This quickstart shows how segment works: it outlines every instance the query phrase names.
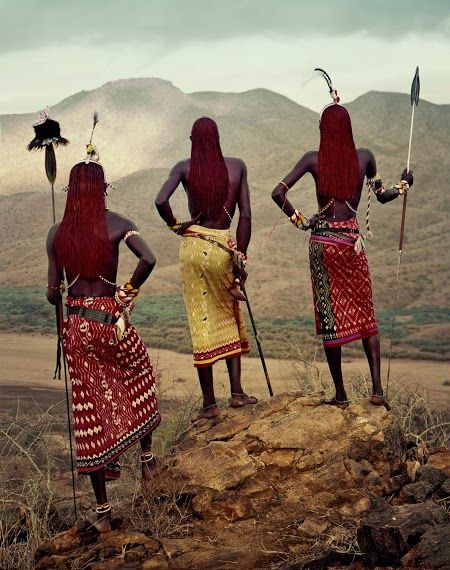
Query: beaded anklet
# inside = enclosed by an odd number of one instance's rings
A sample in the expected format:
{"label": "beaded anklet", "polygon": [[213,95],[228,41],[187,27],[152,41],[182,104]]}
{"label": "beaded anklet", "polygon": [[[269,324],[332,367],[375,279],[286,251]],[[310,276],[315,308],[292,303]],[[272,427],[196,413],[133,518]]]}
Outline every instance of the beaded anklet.
{"label": "beaded anklet", "polygon": [[96,513],[99,514],[107,514],[111,512],[111,506],[109,502],[107,502],[103,504],[96,504]]}

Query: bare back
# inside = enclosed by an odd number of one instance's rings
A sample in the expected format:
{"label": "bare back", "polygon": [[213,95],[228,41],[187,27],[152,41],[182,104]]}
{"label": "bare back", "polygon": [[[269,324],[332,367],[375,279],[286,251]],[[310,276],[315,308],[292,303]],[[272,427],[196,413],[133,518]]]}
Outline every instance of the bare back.
{"label": "bare back", "polygon": [[[358,187],[352,197],[346,201],[341,201],[335,200],[332,207],[323,212],[325,219],[336,221],[345,221],[356,216],[356,211],[360,201],[364,180],[366,176],[370,178],[376,175],[376,162],[373,153],[367,149],[362,148],[357,150],[358,161],[359,165],[359,180]],[[314,180],[316,189],[316,196],[319,210],[325,207],[330,200],[318,193],[318,151],[309,151],[303,156],[288,175],[283,180],[286,185],[290,188],[307,173],[311,174]],[[285,190],[281,187],[277,186],[272,195],[277,204],[286,211],[283,204],[286,199]]]}
{"label": "bare back", "polygon": [[[231,225],[231,221],[230,217],[233,218],[238,202],[245,200],[246,194],[248,197],[248,187],[246,183],[245,169],[245,165],[240,159],[231,157],[224,157],[229,179],[227,200],[224,205],[224,209],[217,218],[204,218],[201,214],[199,219],[198,217],[197,223],[205,227],[216,229],[227,229]],[[181,182],[186,192],[188,200],[188,207],[192,218],[196,215],[194,208],[194,198],[188,182],[190,169],[191,159],[187,159],[181,163],[181,171],[182,173]]]}
{"label": "bare back", "polygon": [[[116,288],[115,283],[119,259],[119,246],[121,241],[129,231],[136,231],[137,229],[134,223],[121,215],[110,211],[105,211],[108,235],[112,252],[105,274],[95,279],[85,279],[76,275],[66,274],[67,281],[70,286],[69,295],[76,297],[88,297],[113,296]],[[64,276],[57,268],[54,244],[56,232],[59,226],[59,222],[51,228],[48,234],[46,247],[49,262],[48,273],[48,283],[52,286],[58,286]],[[125,243],[133,253],[141,259],[154,260],[153,255],[145,242],[138,234],[130,236]],[[136,275],[138,282],[140,276]]]}
{"label": "bare back", "polygon": [[[228,229],[237,207],[239,211],[239,220],[236,235],[237,248],[245,254],[251,235],[251,214],[249,190],[247,179],[247,171],[245,163],[240,158],[224,157],[225,163],[227,168],[229,180],[228,193],[223,210],[214,218],[206,218],[194,210],[194,197],[192,191],[189,187],[189,176],[191,159],[181,161],[173,167],[167,179],[162,186],[155,200],[155,204],[161,217],[169,227],[174,226],[176,219],[169,203],[169,199],[181,183],[185,189],[188,201],[188,208],[193,219],[182,226],[188,227],[190,223],[195,223],[211,229]],[[211,192],[215,191],[212,187]]]}

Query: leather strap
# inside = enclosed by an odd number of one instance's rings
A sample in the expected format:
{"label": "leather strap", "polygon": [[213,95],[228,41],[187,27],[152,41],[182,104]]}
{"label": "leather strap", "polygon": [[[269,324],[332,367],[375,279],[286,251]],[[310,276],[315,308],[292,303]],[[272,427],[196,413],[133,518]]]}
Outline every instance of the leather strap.
{"label": "leather strap", "polygon": [[115,324],[119,320],[114,315],[103,311],[83,306],[68,306],[67,311],[68,315],[75,315],[85,319],[101,323],[107,325],[111,325]]}

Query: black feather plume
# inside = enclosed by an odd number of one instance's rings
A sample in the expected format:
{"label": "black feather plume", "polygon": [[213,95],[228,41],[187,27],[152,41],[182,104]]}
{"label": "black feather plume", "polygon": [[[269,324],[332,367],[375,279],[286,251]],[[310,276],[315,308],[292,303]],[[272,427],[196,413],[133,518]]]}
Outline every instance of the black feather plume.
{"label": "black feather plume", "polygon": [[53,144],[57,145],[67,145],[70,141],[61,136],[59,123],[51,119],[47,118],[43,123],[34,125],[35,136],[28,146],[28,150],[41,149]]}
{"label": "black feather plume", "polygon": [[316,68],[313,70],[320,72],[323,77],[327,83],[329,88],[330,94],[334,89],[331,79],[327,72],[324,70],[320,68]]}

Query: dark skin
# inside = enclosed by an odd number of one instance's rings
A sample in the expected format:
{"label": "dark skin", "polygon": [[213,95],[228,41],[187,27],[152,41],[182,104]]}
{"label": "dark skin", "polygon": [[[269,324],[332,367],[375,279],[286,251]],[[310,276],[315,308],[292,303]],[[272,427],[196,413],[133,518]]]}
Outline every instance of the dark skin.
{"label": "dark skin", "polygon": [[[167,180],[162,186],[155,200],[155,204],[160,215],[168,226],[173,226],[176,222],[169,200],[172,195],[181,183],[186,193],[188,201],[188,206],[192,219],[182,224],[179,232],[181,236],[191,224],[196,224],[213,229],[229,229],[231,221],[225,213],[215,218],[204,217],[202,214],[198,215],[194,210],[192,192],[189,188],[188,182],[191,160],[187,159],[176,164],[172,169]],[[239,211],[239,219],[236,234],[237,249],[244,254],[246,254],[251,235],[251,210],[246,165],[240,158],[225,157],[225,163],[228,171],[229,181],[228,194],[225,207],[232,218],[237,207]],[[197,368],[203,399],[203,411],[199,414],[203,417],[215,417],[219,412],[215,398],[212,365],[204,368]],[[241,382],[240,366],[241,362],[240,355],[226,359],[232,394],[242,394],[242,397],[232,396],[238,400],[245,397]],[[245,281],[247,275],[243,270],[239,275],[241,281]]]}
{"label": "dark skin", "polygon": [[[134,223],[115,212],[105,211],[108,235],[113,252],[106,274],[102,276],[114,283],[116,278],[119,258],[119,245],[124,236],[128,231],[137,229]],[[139,260],[130,282],[134,288],[139,288],[146,280],[154,268],[156,261],[154,256],[144,240],[138,235],[133,235],[126,240],[126,245]],[[58,298],[58,287],[63,278],[63,272],[57,267],[54,243],[55,235],[60,223],[51,226],[48,234],[46,245],[48,260],[48,279],[47,298],[50,303],[56,305]],[[68,292],[72,297],[113,297],[115,293],[115,287],[106,283],[100,279],[87,280],[79,277]],[[100,469],[89,473],[97,504],[103,504],[108,502],[106,489],[104,469]],[[109,516],[98,515],[98,519],[95,523],[96,528],[101,532],[107,532],[111,529]],[[153,461],[142,465],[142,476],[144,481],[150,480],[155,465]],[[143,453],[151,451],[152,443],[152,438],[151,434],[142,438],[140,442]],[[66,281],[70,284],[77,276],[68,274]]]}
{"label": "dark skin", "polygon": [[[329,200],[318,193],[318,151],[310,151],[305,154],[282,181],[290,188],[307,173],[311,174],[315,182],[318,210],[324,207]],[[379,336],[377,335],[362,340],[363,347],[367,358],[371,374],[373,394],[379,397],[383,397],[383,391],[380,376],[380,343]],[[356,210],[359,204],[365,177],[372,178],[377,174],[376,160],[372,152],[367,149],[357,149],[360,176],[358,188],[348,201],[352,208]],[[341,346],[336,347],[324,347],[327,360],[334,384],[336,393],[335,399],[340,402],[348,401],[343,380],[341,362]],[[355,213],[350,209],[346,202],[336,201],[321,215],[314,214],[310,219],[309,227],[313,228],[319,219],[336,222],[349,220],[355,217]],[[287,198],[287,190],[282,184],[278,184],[272,192],[272,198],[284,213],[289,217],[294,214],[294,208]],[[383,193],[375,195],[380,203],[386,203],[399,196],[399,191],[394,188],[387,188]],[[407,173],[405,169],[400,178],[407,181],[411,187],[413,183],[412,170]]]}

